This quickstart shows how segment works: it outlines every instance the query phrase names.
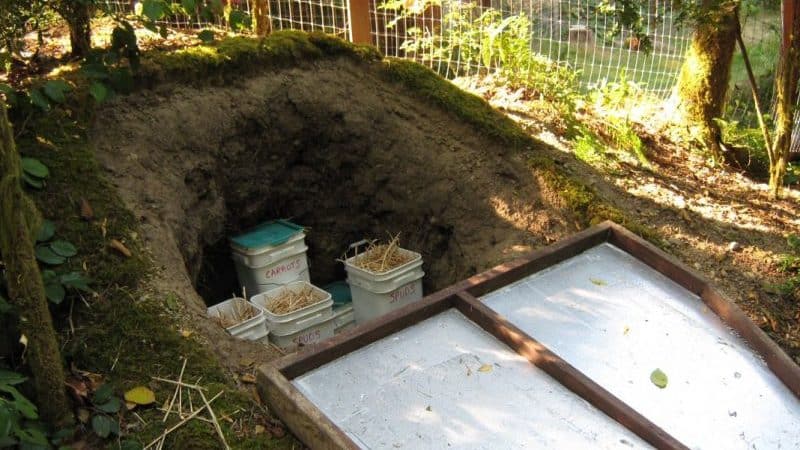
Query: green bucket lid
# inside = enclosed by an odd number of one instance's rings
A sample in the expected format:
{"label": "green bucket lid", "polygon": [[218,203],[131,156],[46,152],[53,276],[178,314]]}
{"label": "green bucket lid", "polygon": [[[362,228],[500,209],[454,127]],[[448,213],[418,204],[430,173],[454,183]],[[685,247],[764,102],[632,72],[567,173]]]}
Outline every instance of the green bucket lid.
{"label": "green bucket lid", "polygon": [[231,239],[232,244],[243,249],[256,249],[268,246],[276,246],[284,243],[299,232],[303,231],[303,227],[285,220],[276,220],[261,224],[245,233]]}
{"label": "green bucket lid", "polygon": [[335,281],[323,287],[324,290],[330,293],[335,306],[340,306],[352,302],[350,287],[346,281]]}

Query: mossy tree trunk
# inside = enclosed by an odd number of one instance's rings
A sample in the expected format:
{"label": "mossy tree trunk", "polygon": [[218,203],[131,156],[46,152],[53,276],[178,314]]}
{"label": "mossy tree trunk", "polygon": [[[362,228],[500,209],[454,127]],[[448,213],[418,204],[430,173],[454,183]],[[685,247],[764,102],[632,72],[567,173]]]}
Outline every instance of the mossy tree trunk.
{"label": "mossy tree trunk", "polygon": [[770,153],[770,176],[769,185],[771,198],[775,198],[780,194],[783,184],[790,153],[795,109],[798,98],[798,78],[800,78],[800,5],[796,5],[790,10],[786,10],[793,16],[783,23],[790,23],[790,30],[786,30],[789,37],[781,49],[775,81],[775,136]]}
{"label": "mossy tree trunk", "polygon": [[681,69],[676,88],[677,99],[680,105],[680,120],[698,131],[701,139],[715,161],[721,161],[721,132],[714,119],[721,117],[724,111],[730,76],[732,59],[736,43],[736,35],[738,0],[705,0],[701,5],[691,44]]}
{"label": "mossy tree trunk", "polygon": [[12,303],[16,305],[20,315],[19,330],[27,339],[27,360],[32,372],[37,403],[43,419],[57,427],[71,422],[72,416],[65,390],[65,376],[60,352],[46,298],[40,271],[34,254],[33,233],[39,228],[40,220],[36,207],[22,190],[20,182],[20,160],[14,142],[12,131],[5,107],[0,104],[0,251],[6,266],[8,292]]}
{"label": "mossy tree trunk", "polygon": [[71,55],[76,58],[82,58],[87,56],[91,49],[91,19],[92,11],[91,2],[86,0],[59,0],[56,4],[55,8],[67,23],[70,31]]}

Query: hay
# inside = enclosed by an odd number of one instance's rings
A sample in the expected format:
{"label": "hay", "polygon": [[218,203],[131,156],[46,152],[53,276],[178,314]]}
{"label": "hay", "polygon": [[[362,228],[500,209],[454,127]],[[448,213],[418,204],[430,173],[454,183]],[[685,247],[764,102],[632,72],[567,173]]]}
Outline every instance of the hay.
{"label": "hay", "polygon": [[298,291],[294,291],[288,288],[282,288],[275,297],[268,301],[265,308],[270,312],[277,315],[282,315],[287,314],[312,305],[319,302],[325,298],[325,295],[321,293],[309,286]]}
{"label": "hay", "polygon": [[233,303],[233,311],[229,312],[218,310],[216,317],[210,317],[217,323],[224,328],[229,328],[257,316],[259,311],[256,307],[248,303],[246,300],[237,298]]}
{"label": "hay", "polygon": [[357,255],[353,261],[353,265],[359,268],[375,273],[383,273],[407,263],[412,260],[413,255],[405,251],[399,247],[399,234],[392,238],[388,244],[379,244],[375,241],[372,241],[365,252],[361,255]]}

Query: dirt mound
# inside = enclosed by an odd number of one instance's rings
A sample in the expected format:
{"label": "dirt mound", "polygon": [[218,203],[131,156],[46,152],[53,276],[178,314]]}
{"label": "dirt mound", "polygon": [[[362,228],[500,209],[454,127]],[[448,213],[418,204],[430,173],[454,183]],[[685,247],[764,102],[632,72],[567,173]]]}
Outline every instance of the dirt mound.
{"label": "dirt mound", "polygon": [[[222,87],[195,88],[170,84],[115,100],[100,113],[92,137],[98,157],[129,208],[141,218],[141,230],[159,268],[158,288],[184,298],[194,313],[201,316],[206,305],[221,301],[238,288],[226,238],[262,221],[285,217],[310,228],[307,240],[312,281],[319,285],[345,277],[339,259],[349,244],[366,237],[384,238],[400,232],[403,246],[423,254],[426,293],[438,289],[572,232],[575,226],[570,212],[516,153],[470,129],[447,112],[423,103],[369,69],[347,60],[329,60],[315,65],[266,73]],[[223,353],[235,347],[201,319],[198,323]]]}

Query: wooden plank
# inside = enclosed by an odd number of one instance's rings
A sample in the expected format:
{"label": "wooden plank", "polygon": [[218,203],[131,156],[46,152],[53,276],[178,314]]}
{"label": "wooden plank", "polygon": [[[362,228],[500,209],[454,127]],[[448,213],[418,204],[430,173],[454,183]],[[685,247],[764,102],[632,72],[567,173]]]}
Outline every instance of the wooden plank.
{"label": "wooden plank", "polygon": [[670,255],[620,226],[613,223],[610,242],[674,281],[688,290],[698,295],[707,306],[726,324],[742,337],[748,345],[764,359],[770,369],[796,397],[800,398],[800,369],[784,351],[750,320],[748,316],[732,301],[721,294],[700,275]]}
{"label": "wooden plank", "polygon": [[369,8],[369,0],[349,0],[349,5],[348,12],[350,28],[350,38],[351,42],[359,44],[373,44],[371,29],[370,13]]}
{"label": "wooden plank", "polygon": [[582,373],[537,341],[493,311],[467,292],[458,293],[456,305],[459,311],[501,341],[570,390],[581,397],[647,442],[659,449],[689,449],[685,445],[619,399]]}
{"label": "wooden plank", "polygon": [[479,297],[487,293],[498,289],[572,257],[606,241],[611,227],[611,222],[605,222],[589,228],[548,246],[534,251],[529,255],[508,263],[500,265],[468,279],[468,292],[474,296]]}
{"label": "wooden plank", "polygon": [[291,384],[280,372],[277,367],[270,364],[266,364],[259,367],[257,375],[257,383],[260,395],[265,399],[274,413],[287,425],[294,435],[310,448],[323,450],[334,449],[358,449],[349,437]]}
{"label": "wooden plank", "polygon": [[700,274],[689,268],[674,257],[668,254],[626,229],[614,223],[609,222],[610,228],[609,243],[623,250],[696,295],[700,296],[707,284]]}
{"label": "wooden plank", "polygon": [[367,323],[356,327],[303,351],[283,358],[274,364],[285,377],[291,380],[296,377],[356,350],[444,311],[452,307],[455,290],[461,287],[453,287],[433,294]]}

